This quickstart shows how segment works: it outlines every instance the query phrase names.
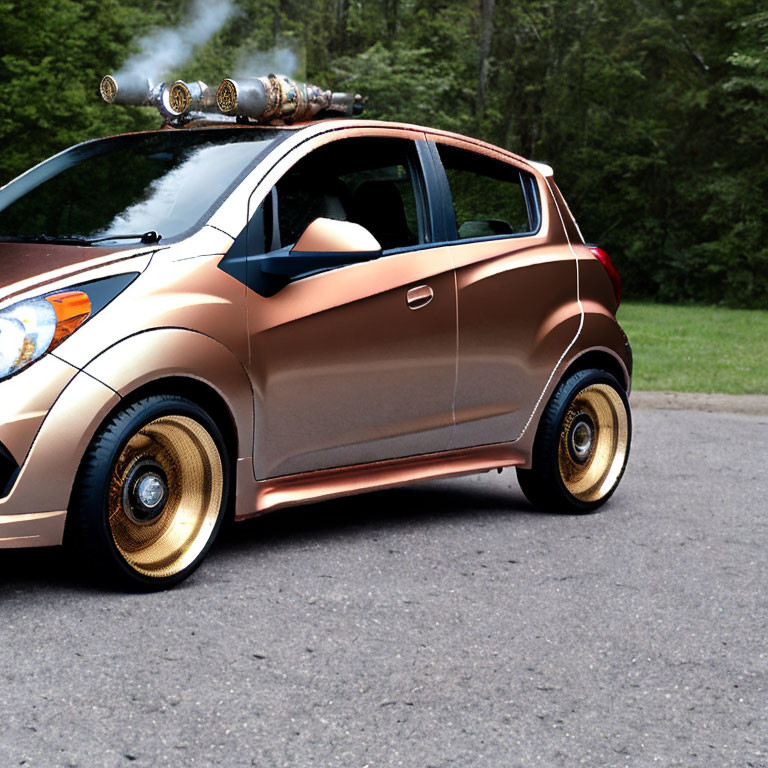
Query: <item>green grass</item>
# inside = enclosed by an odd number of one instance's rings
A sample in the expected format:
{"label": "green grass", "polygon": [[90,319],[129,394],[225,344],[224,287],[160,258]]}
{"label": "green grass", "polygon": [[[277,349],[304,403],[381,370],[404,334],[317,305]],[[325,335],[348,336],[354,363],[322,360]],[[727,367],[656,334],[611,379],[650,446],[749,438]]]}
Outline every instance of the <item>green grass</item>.
{"label": "green grass", "polygon": [[619,309],[618,319],[628,335],[634,354],[633,387],[639,390],[666,390],[688,392],[747,394],[768,394],[768,310],[737,310],[718,307],[680,306],[632,302],[624,302]]}

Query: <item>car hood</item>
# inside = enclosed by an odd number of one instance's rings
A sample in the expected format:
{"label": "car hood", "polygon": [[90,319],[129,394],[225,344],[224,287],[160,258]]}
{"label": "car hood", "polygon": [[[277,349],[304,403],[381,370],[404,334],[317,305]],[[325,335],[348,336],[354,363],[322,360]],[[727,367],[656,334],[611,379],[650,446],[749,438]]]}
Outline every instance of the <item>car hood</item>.
{"label": "car hood", "polygon": [[136,255],[135,248],[126,248],[79,246],[0,242],[0,299],[4,299],[16,293],[65,277],[69,274],[77,274],[96,266],[101,266],[126,257]]}

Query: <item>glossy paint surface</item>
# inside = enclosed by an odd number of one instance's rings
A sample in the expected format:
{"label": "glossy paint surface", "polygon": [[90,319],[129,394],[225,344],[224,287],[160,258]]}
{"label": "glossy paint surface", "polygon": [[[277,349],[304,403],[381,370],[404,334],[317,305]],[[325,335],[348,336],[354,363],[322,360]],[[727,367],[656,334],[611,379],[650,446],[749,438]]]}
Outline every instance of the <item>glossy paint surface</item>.
{"label": "glossy paint surface", "polygon": [[[452,402],[455,368],[455,285],[449,254],[443,249],[393,255],[299,280],[269,299],[249,294],[249,326],[251,337],[251,373],[257,398],[255,471],[258,478],[443,450],[447,449],[452,421]],[[412,311],[406,302],[409,287],[427,282],[435,293],[432,303],[420,310]]]}
{"label": "glossy paint surface", "polygon": [[50,273],[56,274],[60,270],[94,262],[101,257],[112,255],[117,249],[108,248],[68,246],[27,243],[0,242],[0,288],[5,288],[17,283],[23,283],[32,278],[37,284],[41,276]]}

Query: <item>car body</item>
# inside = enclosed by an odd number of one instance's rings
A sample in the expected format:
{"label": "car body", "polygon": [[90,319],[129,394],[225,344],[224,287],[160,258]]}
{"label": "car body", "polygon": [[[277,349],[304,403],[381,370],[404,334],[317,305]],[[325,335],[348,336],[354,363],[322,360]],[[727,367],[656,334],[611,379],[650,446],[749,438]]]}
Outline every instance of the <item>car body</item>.
{"label": "car body", "polygon": [[[585,244],[549,168],[472,138],[417,126],[364,120],[324,120],[293,127],[224,127],[146,132],[84,143],[42,164],[0,190],[0,320],[41,297],[86,296],[90,313],[50,349],[0,380],[0,547],[61,545],[85,458],[111,417],[129,404],[157,394],[178,394],[205,410],[222,433],[231,507],[238,521],[276,508],[419,480],[510,467],[531,470],[540,418],[561,384],[579,370],[606,371],[628,395],[632,363],[630,346],[614,315],[619,299],[608,257]],[[99,235],[99,215],[64,233],[59,220],[75,221],[89,207],[136,238],[80,243],[64,235]],[[24,217],[60,227],[41,243],[41,229],[8,232]],[[609,488],[583,506],[604,501],[618,482],[628,452],[628,433]],[[149,169],[144,187],[133,179],[159,161],[169,166],[162,174]],[[65,179],[92,163],[92,177]],[[150,226],[161,207],[168,227]],[[186,143],[186,156],[174,159],[173,147]],[[42,194],[52,182],[62,188]]]}

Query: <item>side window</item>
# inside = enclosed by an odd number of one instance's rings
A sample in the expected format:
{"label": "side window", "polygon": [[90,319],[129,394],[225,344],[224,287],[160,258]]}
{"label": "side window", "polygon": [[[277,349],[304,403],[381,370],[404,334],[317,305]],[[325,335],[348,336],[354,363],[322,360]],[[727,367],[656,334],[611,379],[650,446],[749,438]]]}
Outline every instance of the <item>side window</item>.
{"label": "side window", "polygon": [[309,224],[318,217],[349,221],[362,225],[373,234],[385,250],[416,245],[427,241],[422,189],[415,146],[412,141],[400,139],[352,138],[339,140],[314,150],[290,169],[266,198],[263,210],[265,251],[276,250],[294,244]]}
{"label": "side window", "polygon": [[442,144],[437,144],[439,155],[447,176],[452,196],[459,239],[508,235],[532,232],[538,227],[538,206],[533,178],[514,166],[477,153]]}

